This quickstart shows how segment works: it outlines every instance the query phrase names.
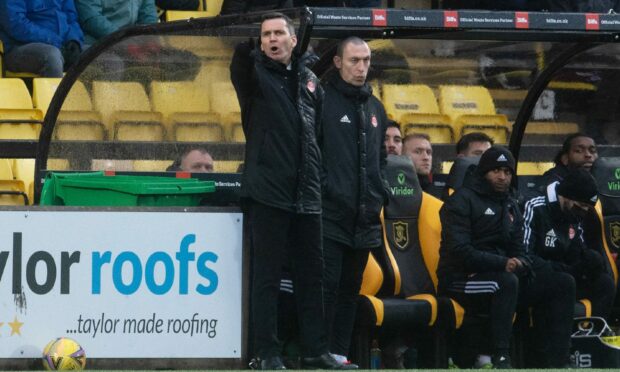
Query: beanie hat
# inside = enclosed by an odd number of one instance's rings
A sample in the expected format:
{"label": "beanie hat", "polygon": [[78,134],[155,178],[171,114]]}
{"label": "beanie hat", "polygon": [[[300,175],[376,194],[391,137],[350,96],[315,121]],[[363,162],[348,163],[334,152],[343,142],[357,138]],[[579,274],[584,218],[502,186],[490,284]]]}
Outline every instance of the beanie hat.
{"label": "beanie hat", "polygon": [[598,192],[596,182],[589,171],[581,168],[570,169],[567,174],[563,179],[556,187],[556,193],[568,199],[580,202],[587,203],[591,205],[595,205],[598,199]]}
{"label": "beanie hat", "polygon": [[513,156],[510,151],[502,147],[498,146],[493,146],[484,152],[480,158],[477,168],[478,173],[483,175],[492,170],[502,167],[506,167],[510,169],[513,174],[515,174],[515,160]]}

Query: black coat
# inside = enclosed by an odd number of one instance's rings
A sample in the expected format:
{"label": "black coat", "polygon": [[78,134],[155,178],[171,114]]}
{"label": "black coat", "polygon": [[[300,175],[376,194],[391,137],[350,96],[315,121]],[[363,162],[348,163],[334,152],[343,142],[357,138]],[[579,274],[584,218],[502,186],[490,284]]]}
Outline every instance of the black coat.
{"label": "black coat", "polygon": [[320,116],[323,93],[317,78],[306,65],[307,58],[293,59],[290,71],[286,66],[271,59],[258,50],[252,51],[247,43],[241,43],[236,49],[230,66],[232,82],[236,90],[241,109],[242,123],[246,140],[244,172],[242,178],[241,196],[274,207],[301,214],[317,214],[321,212],[320,168],[321,156],[316,138],[320,125]]}
{"label": "black coat", "polygon": [[382,207],[387,199],[387,185],[384,180],[384,170],[386,162],[386,153],[384,142],[387,120],[384,108],[380,101],[372,95],[372,89],[367,85],[357,87],[347,83],[340,78],[339,74],[335,74],[324,84],[325,94],[322,133],[319,140],[323,157],[322,177],[323,195],[323,230],[324,236],[357,249],[365,249],[377,247],[381,244],[381,227],[379,215]]}
{"label": "black coat", "polygon": [[465,280],[468,275],[475,273],[504,271],[509,257],[525,258],[526,254],[523,243],[523,232],[522,217],[516,200],[507,193],[501,194],[494,191],[489,182],[475,171],[468,174],[462,187],[458,188],[445,202],[440,211],[440,216],[442,227],[442,239],[440,247],[440,258],[437,272],[440,288],[445,288],[455,280]]}

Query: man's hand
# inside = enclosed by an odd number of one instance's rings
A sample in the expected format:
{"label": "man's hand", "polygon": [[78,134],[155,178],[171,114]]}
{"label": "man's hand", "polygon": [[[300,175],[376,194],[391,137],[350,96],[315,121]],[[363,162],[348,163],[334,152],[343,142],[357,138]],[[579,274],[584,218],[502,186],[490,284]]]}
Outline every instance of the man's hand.
{"label": "man's hand", "polygon": [[507,263],[505,268],[506,272],[510,272],[513,273],[517,271],[523,267],[523,263],[517,258],[513,257],[508,259]]}
{"label": "man's hand", "polygon": [[63,56],[64,62],[64,69],[67,70],[78,60],[80,55],[82,51],[79,43],[74,40],[70,40],[64,44],[61,50]]}

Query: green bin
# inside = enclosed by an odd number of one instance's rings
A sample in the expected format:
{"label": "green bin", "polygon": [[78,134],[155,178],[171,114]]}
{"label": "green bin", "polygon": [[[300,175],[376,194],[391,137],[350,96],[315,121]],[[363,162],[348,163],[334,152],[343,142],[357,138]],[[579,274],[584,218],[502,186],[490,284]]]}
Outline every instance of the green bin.
{"label": "green bin", "polygon": [[190,178],[186,179],[167,177],[118,175],[108,176],[101,172],[91,173],[51,173],[47,175],[41,196],[41,205],[94,206],[197,206],[205,195],[215,191],[214,181],[204,181]]}

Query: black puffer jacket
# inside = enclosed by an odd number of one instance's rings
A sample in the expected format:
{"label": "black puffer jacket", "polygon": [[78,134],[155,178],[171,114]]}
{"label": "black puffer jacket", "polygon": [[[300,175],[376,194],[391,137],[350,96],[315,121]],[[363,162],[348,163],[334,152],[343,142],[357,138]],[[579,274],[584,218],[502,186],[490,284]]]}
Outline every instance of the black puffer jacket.
{"label": "black puffer jacket", "polygon": [[305,64],[311,57],[293,58],[290,71],[286,66],[267,57],[260,50],[253,51],[247,43],[241,43],[236,49],[230,66],[232,82],[236,90],[241,109],[242,121],[246,142],[245,161],[241,192],[242,196],[270,206],[302,214],[317,214],[321,212],[320,168],[321,157],[316,138],[320,125],[320,116],[323,93],[317,78]]}
{"label": "black puffer jacket", "polygon": [[494,191],[489,182],[475,171],[470,171],[465,180],[463,186],[455,191],[445,202],[440,211],[440,217],[442,225],[442,239],[440,247],[440,258],[437,272],[440,290],[456,280],[465,280],[469,274],[485,272],[497,272],[504,271],[508,258],[513,257],[524,258],[526,255],[523,243],[523,227],[521,214],[516,200],[507,193],[501,194]]}
{"label": "black puffer jacket", "polygon": [[324,85],[325,93],[322,134],[319,140],[323,156],[323,172],[322,176],[323,194],[323,222],[324,236],[357,249],[365,249],[380,246],[381,240],[380,211],[388,195],[384,175],[386,156],[384,141],[387,119],[383,105],[372,93],[370,86],[357,87],[343,81],[338,74],[334,74]]}

